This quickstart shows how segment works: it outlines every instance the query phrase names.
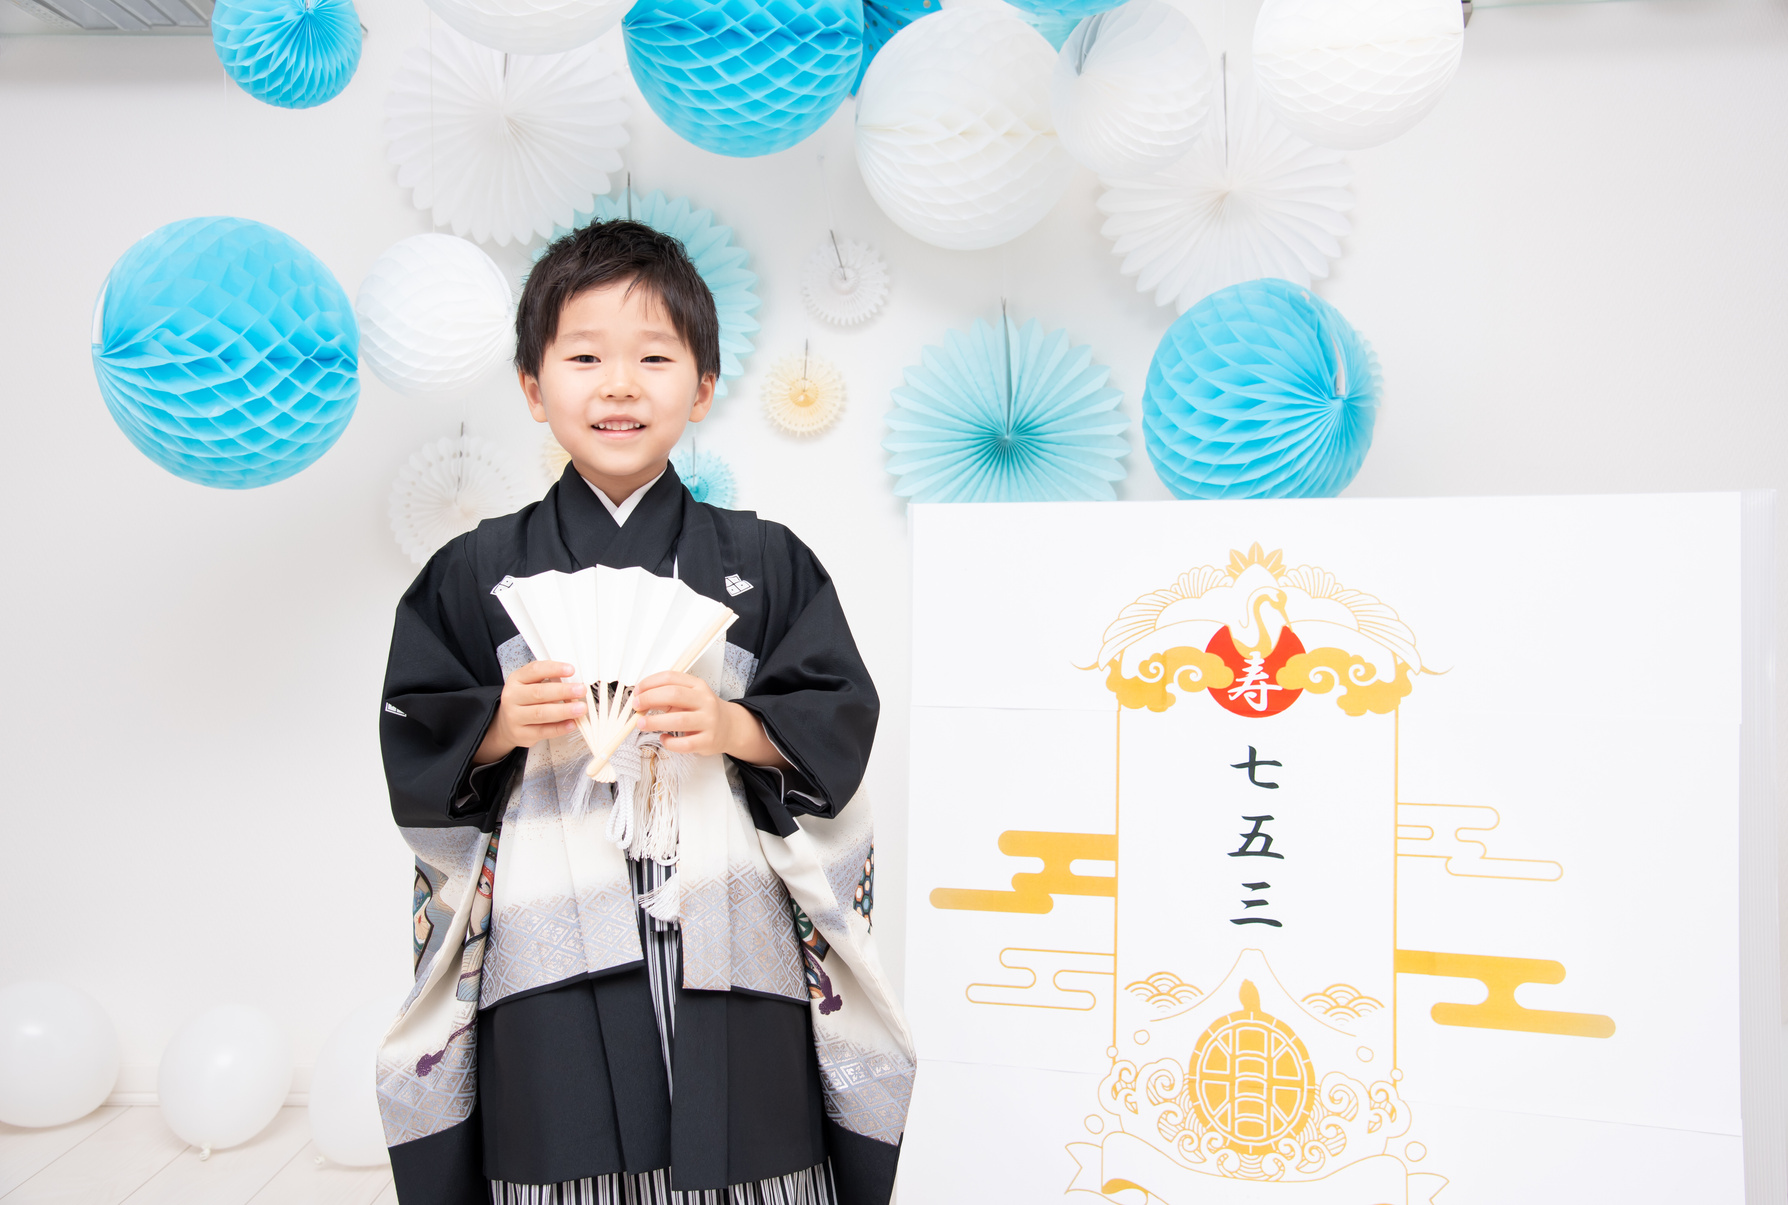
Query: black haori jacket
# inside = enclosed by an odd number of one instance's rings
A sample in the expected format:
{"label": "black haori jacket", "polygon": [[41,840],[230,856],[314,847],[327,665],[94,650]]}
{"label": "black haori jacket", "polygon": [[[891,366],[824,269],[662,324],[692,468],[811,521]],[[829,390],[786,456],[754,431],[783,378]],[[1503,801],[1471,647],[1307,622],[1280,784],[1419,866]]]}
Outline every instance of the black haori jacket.
{"label": "black haori jacket", "polygon": [[[841,1205],[886,1205],[915,1069],[909,1034],[872,949],[873,831],[866,800],[856,799],[880,707],[828,576],[810,551],[783,526],[695,502],[670,468],[620,527],[571,465],[542,501],[453,540],[431,559],[398,607],[381,713],[381,743],[394,817],[415,853],[416,982],[380,1052],[377,1088],[399,1194],[405,1205],[488,1202],[490,1181],[544,1183],[668,1168],[673,1189],[715,1189],[798,1171],[829,1160]],[[643,963],[644,930],[621,851],[602,837],[609,800],[599,795],[585,813],[572,802],[589,753],[578,738],[553,739],[476,770],[470,762],[496,712],[505,675],[533,658],[492,589],[504,579],[603,565],[675,576],[739,614],[706,677],[756,715],[793,770],[786,772],[714,757],[679,801],[686,850],[697,833],[715,873],[696,877],[686,855],[673,1036],[661,1055]]]}

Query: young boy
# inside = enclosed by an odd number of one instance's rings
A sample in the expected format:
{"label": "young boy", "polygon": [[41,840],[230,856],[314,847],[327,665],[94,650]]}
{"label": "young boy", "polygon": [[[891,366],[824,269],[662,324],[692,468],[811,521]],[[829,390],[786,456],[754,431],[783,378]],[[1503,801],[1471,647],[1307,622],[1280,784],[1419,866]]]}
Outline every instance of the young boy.
{"label": "young boy", "polygon": [[[435,555],[399,604],[385,686],[380,736],[394,815],[416,853],[416,986],[381,1051],[378,1088],[399,1196],[404,1205],[671,1205],[886,1205],[912,1076],[911,1045],[869,948],[872,847],[863,803],[840,815],[862,780],[879,704],[825,570],[785,527],[694,502],[667,461],[685,426],[709,412],[719,369],[718,322],[710,292],[677,241],[636,222],[594,225],[555,242],[531,272],[518,307],[516,366],[533,418],[547,424],[572,461],[542,501],[454,540]],[[675,755],[724,759],[724,873],[701,880],[686,854],[678,869],[630,858],[604,834],[617,795],[601,787],[586,808],[576,795],[589,756],[574,727],[588,701],[586,667],[534,660],[492,590],[506,578],[602,564],[673,577],[737,611],[717,683],[692,674],[656,673],[636,689],[642,741]],[[659,920],[638,905],[675,870],[683,881],[679,919]],[[686,851],[695,815],[680,805]]]}

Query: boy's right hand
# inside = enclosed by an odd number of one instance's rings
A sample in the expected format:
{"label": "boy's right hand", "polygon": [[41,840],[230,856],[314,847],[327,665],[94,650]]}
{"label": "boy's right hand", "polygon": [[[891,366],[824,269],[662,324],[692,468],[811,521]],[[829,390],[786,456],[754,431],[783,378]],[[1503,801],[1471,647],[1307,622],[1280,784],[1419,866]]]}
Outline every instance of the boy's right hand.
{"label": "boy's right hand", "polygon": [[529,748],[543,740],[568,734],[576,729],[576,719],[588,709],[586,685],[573,679],[575,668],[563,662],[533,661],[517,670],[506,679],[496,714],[472,760],[475,765],[486,765],[501,759],[517,748]]}

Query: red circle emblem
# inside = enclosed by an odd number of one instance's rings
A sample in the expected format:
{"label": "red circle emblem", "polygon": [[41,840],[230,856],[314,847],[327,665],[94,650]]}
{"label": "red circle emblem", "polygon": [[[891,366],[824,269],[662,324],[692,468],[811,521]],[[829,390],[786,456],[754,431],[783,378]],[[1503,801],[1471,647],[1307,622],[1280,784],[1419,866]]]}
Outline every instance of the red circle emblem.
{"label": "red circle emblem", "polygon": [[1289,707],[1303,691],[1277,685],[1277,675],[1289,658],[1306,651],[1291,626],[1285,625],[1271,651],[1263,658],[1257,654],[1245,655],[1237,648],[1229,627],[1220,628],[1208,643],[1206,651],[1220,657],[1234,673],[1236,679],[1227,687],[1207,691],[1219,705],[1238,715],[1259,718],[1275,715]]}

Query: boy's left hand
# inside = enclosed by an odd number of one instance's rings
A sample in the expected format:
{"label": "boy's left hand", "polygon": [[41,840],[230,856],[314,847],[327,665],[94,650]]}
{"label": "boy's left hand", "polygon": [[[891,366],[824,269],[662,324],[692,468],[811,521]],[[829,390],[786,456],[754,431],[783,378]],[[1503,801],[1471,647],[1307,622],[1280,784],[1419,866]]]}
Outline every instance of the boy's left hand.
{"label": "boy's left hand", "polygon": [[753,764],[787,767],[787,763],[769,742],[757,717],[737,703],[721,700],[703,679],[686,673],[662,672],[643,679],[636,687],[632,701],[640,731],[663,733],[662,746],[669,751],[704,756],[726,754]]}

